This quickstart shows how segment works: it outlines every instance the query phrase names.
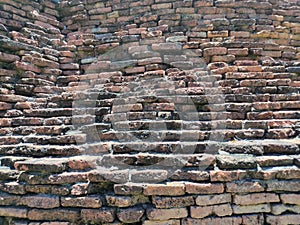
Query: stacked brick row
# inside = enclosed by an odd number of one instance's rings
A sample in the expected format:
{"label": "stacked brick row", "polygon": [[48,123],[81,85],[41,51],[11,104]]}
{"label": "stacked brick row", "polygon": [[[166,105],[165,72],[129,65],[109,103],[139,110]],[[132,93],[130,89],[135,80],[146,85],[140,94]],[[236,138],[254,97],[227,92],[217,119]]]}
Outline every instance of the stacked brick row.
{"label": "stacked brick row", "polygon": [[[185,167],[194,168],[194,170],[186,171],[182,170],[178,173],[186,173],[185,179],[175,174],[164,184],[142,183],[144,176],[157,178],[159,173],[153,170],[143,175],[138,171],[132,172],[131,177],[134,182],[127,182],[128,171],[124,170],[111,171],[99,170],[86,171],[95,159],[78,157],[73,158],[18,161],[13,164],[19,171],[9,170],[1,172],[1,200],[0,213],[3,218],[2,223],[10,218],[17,224],[48,224],[41,221],[50,221],[49,224],[85,224],[89,222],[108,224],[207,224],[227,223],[234,224],[297,224],[299,219],[299,168],[299,156],[265,156],[254,158],[245,155],[235,156],[220,156],[198,155],[187,160]],[[205,164],[209,168],[205,170],[198,169]],[[6,165],[13,165],[8,160]],[[257,165],[263,169],[256,170]],[[139,161],[143,161],[142,155]],[[14,181],[18,176],[18,182]]]}
{"label": "stacked brick row", "polygon": [[298,224],[300,219],[299,182],[299,132],[300,44],[299,1],[254,1],[216,0],[184,1],[168,0],[120,1],[76,0],[57,3],[49,1],[24,1],[0,0],[0,157],[0,223],[26,225],[123,224],[167,225],[218,224]]}

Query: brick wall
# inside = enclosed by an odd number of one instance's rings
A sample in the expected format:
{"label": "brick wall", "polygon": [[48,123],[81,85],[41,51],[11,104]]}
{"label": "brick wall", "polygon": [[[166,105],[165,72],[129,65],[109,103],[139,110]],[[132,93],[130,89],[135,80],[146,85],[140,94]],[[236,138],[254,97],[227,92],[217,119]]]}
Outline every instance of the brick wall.
{"label": "brick wall", "polygon": [[39,225],[113,224],[174,225],[221,224],[299,224],[300,214],[299,152],[300,110],[300,3],[295,0],[280,1],[196,0],[179,1],[171,0],[105,0],[62,1],[0,0],[0,224]]}

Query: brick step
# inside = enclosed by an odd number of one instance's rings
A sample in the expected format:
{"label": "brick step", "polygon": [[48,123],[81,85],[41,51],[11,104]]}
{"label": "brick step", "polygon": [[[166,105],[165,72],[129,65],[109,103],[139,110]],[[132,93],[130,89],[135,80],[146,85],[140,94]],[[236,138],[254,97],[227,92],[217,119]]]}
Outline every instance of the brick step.
{"label": "brick step", "polygon": [[49,117],[53,117],[72,116],[73,109],[71,108],[50,108],[46,109],[25,109],[23,112],[25,116],[36,117],[45,117],[45,118]]}
{"label": "brick step", "polygon": [[18,136],[4,136],[0,137],[0,143],[3,144],[13,144],[26,143],[30,143],[40,145],[45,145],[50,144],[55,145],[76,144],[85,142],[86,138],[86,134],[73,134],[71,135],[67,135],[53,136],[47,135],[49,136],[43,135],[38,135]]}
{"label": "brick step", "polygon": [[51,156],[68,156],[86,154],[96,155],[98,154],[107,153],[111,151],[115,154],[138,153],[165,153],[180,154],[203,153],[211,153],[215,154],[220,151],[234,154],[239,153],[245,153],[257,155],[282,155],[286,154],[289,155],[298,154],[300,151],[300,146],[299,139],[281,140],[262,139],[260,140],[241,140],[225,142],[217,141],[207,141],[199,142],[195,141],[191,142],[182,141],[180,142],[176,141],[156,142],[125,142],[121,143],[113,142],[100,142],[100,139],[95,143],[87,143],[83,145],[70,145],[66,146],[60,145],[44,145],[24,143],[20,144],[17,143],[9,145],[0,145],[0,155],[13,156],[33,156],[38,157]]}
{"label": "brick step", "polygon": [[[294,165],[257,169],[258,164],[255,160],[253,164],[249,159],[246,163],[236,164],[234,168],[229,166],[221,170],[217,166],[215,169],[208,163],[203,162],[200,166],[192,167],[184,167],[184,164],[176,164],[168,159],[163,160],[160,164],[144,166],[140,165],[133,166],[125,163],[121,165],[119,160],[116,164],[113,160],[110,167],[105,167],[101,164],[92,168],[87,171],[69,171],[59,172],[64,165],[60,163],[53,164],[46,158],[43,163],[37,164],[33,162],[28,162],[20,164],[16,161],[15,166],[25,173],[20,174],[20,171],[10,170],[6,170],[7,172],[2,172],[8,182],[18,174],[20,181],[25,181],[30,185],[34,185],[49,184],[53,185],[66,184],[74,184],[71,191],[76,195],[75,192],[82,192],[78,189],[81,183],[82,190],[91,194],[96,193],[105,187],[105,182],[109,182],[124,183],[128,182],[139,183],[149,183],[167,180],[172,181],[186,181],[190,182],[193,181],[199,182],[203,181],[218,182],[238,182],[247,179],[264,180],[268,183],[270,179],[270,189],[272,185],[279,190],[283,187],[274,185],[277,182],[297,182],[300,178],[300,168]],[[231,192],[245,192],[239,189],[238,184],[228,183]],[[174,168],[162,165],[169,162],[173,163]],[[49,167],[53,172],[46,171],[45,167]],[[0,187],[3,191],[5,185]],[[99,186],[97,183],[104,184]],[[242,154],[240,157],[244,157]]]}
{"label": "brick step", "polygon": [[0,155],[5,156],[32,156],[36,157],[53,156],[53,157],[58,156],[70,156],[77,155],[81,154],[82,149],[78,146],[74,145],[49,145],[27,144],[24,143],[20,144],[7,145],[7,142],[6,145],[4,144],[0,146]]}
{"label": "brick step", "polygon": [[68,126],[68,125],[66,126],[26,126],[26,128],[25,130],[23,126],[18,126],[10,129],[12,135],[35,135],[33,134],[40,135],[50,135],[54,136],[61,135],[65,135],[68,131],[72,129],[72,126]]}
{"label": "brick step", "polygon": [[[165,128],[154,130],[150,129],[127,130],[103,132],[101,130],[97,132],[97,130],[93,129],[87,131],[87,140],[90,141],[97,140],[98,137],[103,141],[114,141],[125,142],[143,140],[143,142],[171,141],[192,141],[209,140],[213,140],[226,141],[236,139],[258,139],[263,138],[268,131],[261,129],[242,130],[222,129],[218,128],[211,130],[207,129],[199,130],[163,130]],[[277,138],[281,137],[279,133]],[[271,137],[274,138],[275,134]]]}
{"label": "brick step", "polygon": [[208,167],[212,168],[215,163],[215,156],[207,154],[187,154],[183,155],[179,154],[173,155],[144,153],[140,153],[135,155],[126,154],[114,155],[110,154],[106,154],[98,158],[97,165],[103,167],[107,168],[111,168],[112,166],[120,168],[128,168],[130,165],[130,168],[139,168],[139,166],[147,166],[156,165],[156,169],[163,168],[182,167],[203,167],[208,168]]}
{"label": "brick step", "polygon": [[300,146],[299,139],[283,140],[269,140],[263,139],[261,140],[247,140],[224,142],[211,141],[195,142],[161,142],[149,143],[141,142],[115,143],[111,143],[111,149],[114,154],[139,153],[139,152],[158,153],[170,153],[174,154],[201,153],[215,154],[219,152],[226,152],[234,154],[238,153],[242,154],[244,153],[258,155],[285,155],[283,154],[292,155],[300,153]]}
{"label": "brick step", "polygon": [[[26,158],[28,159],[23,158],[22,160],[15,159],[10,163],[15,169],[20,171],[35,172],[40,172],[44,174],[61,173],[67,171],[83,171],[92,169],[96,167],[96,161],[98,160],[99,156],[80,155],[80,156],[54,158],[50,157],[34,158]],[[5,158],[1,160],[5,162]]]}

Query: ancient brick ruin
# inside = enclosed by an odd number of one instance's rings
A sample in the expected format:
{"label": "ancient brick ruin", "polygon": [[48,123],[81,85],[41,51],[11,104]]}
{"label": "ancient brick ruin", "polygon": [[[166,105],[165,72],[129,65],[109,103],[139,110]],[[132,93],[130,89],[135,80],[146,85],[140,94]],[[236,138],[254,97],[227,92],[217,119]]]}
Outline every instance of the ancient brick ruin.
{"label": "ancient brick ruin", "polygon": [[300,140],[300,0],[90,0],[56,1],[42,0],[0,0],[0,213],[0,224],[31,225],[121,224],[165,225],[232,224],[254,225],[261,224],[300,224]]}

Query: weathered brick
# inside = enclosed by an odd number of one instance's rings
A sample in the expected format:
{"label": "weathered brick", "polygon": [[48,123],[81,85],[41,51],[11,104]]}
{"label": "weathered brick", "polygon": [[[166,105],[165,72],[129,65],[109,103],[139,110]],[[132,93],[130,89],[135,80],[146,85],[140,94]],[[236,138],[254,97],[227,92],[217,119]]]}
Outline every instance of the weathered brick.
{"label": "weathered brick", "polygon": [[[222,30],[224,31],[208,31],[207,35],[208,37],[208,38],[223,37],[228,37],[228,31],[226,30]],[[231,54],[232,53],[227,52],[229,53],[227,54]],[[232,54],[232,55],[236,55],[234,54]]]}
{"label": "weathered brick", "polygon": [[285,204],[295,204],[300,205],[300,195],[298,194],[281,194],[280,197],[281,201]]}
{"label": "weathered brick", "polygon": [[298,214],[300,213],[300,206],[298,205],[289,205],[277,204],[273,204],[272,207],[271,213],[274,215],[278,215],[282,214],[287,211],[290,212],[292,212]]}
{"label": "weathered brick", "polygon": [[114,190],[115,194],[122,195],[134,195],[141,194],[143,191],[143,186],[141,184],[137,184],[130,183],[126,184],[115,184],[114,186]]}
{"label": "weathered brick", "polygon": [[0,207],[0,216],[3,217],[10,217],[23,218],[27,218],[27,209],[23,208],[13,207]]}
{"label": "weathered brick", "polygon": [[34,159],[23,161],[15,162],[15,168],[18,170],[30,171],[41,172],[41,171],[50,173],[53,172],[53,173],[57,172],[61,172],[65,170],[67,162],[66,159],[59,159],[47,158],[49,159],[44,159],[42,160],[38,159]]}
{"label": "weathered brick", "polygon": [[161,43],[157,44],[152,44],[152,49],[155,51],[180,51],[182,49],[182,45],[178,43]]}
{"label": "weathered brick", "polygon": [[191,217],[194,218],[203,218],[208,216],[214,214],[218,216],[227,216],[232,214],[232,209],[230,205],[231,204],[219,204],[221,205],[206,206],[198,207],[194,207],[194,206],[190,208],[191,212]]}
{"label": "weathered brick", "polygon": [[234,182],[226,183],[226,188],[227,192],[241,193],[254,192],[260,192],[264,191],[264,187],[259,182],[255,181],[251,182],[245,181],[241,181],[237,182]]}
{"label": "weathered brick", "polygon": [[228,54],[238,56],[247,56],[248,54],[248,48],[236,49],[234,49],[228,48]]}
{"label": "weathered brick", "polygon": [[196,204],[200,206],[215,205],[221,204],[224,203],[230,203],[231,201],[231,195],[229,194],[222,194],[218,195],[198,195],[196,198]]}
{"label": "weathered brick", "polygon": [[264,203],[276,202],[280,202],[279,196],[273,193],[253,193],[255,194],[238,195],[234,195],[233,201],[235,204],[242,205],[252,205]]}
{"label": "weathered brick", "polygon": [[129,196],[113,196],[107,195],[106,198],[106,202],[108,206],[126,207],[132,206],[134,204],[134,200],[133,197]]}
{"label": "weathered brick", "polygon": [[173,220],[157,221],[153,221],[145,220],[143,223],[143,225],[180,225],[180,220],[177,220],[173,219]]}
{"label": "weathered brick", "polygon": [[141,183],[150,182],[154,183],[166,180],[168,178],[168,174],[167,170],[156,170],[152,169],[154,170],[147,170],[137,171],[133,171],[131,174],[131,178],[132,182]]}
{"label": "weathered brick", "polygon": [[204,49],[204,56],[222,55],[228,54],[227,53],[227,48],[223,47],[210,47],[212,48],[208,48]]}
{"label": "weathered brick", "polygon": [[258,79],[256,80],[243,80],[240,82],[240,86],[249,87],[249,86],[251,87],[255,86],[254,87],[266,86],[267,85],[267,81],[266,80]]}
{"label": "weathered brick", "polygon": [[72,184],[71,190],[71,194],[77,196],[84,195],[88,194],[90,188],[90,184],[88,183],[77,183],[73,185]]}
{"label": "weathered brick", "polygon": [[60,206],[59,197],[43,195],[38,195],[34,196],[26,196],[22,197],[22,199],[21,204],[32,208],[36,208],[47,209],[56,208]]}
{"label": "weathered brick", "polygon": [[0,184],[0,190],[5,192],[13,194],[17,194],[24,195],[26,193],[25,186],[24,184],[16,182],[17,181],[11,181],[13,182],[1,183]]}
{"label": "weathered brick", "polygon": [[89,221],[106,222],[113,222],[115,218],[115,211],[112,209],[100,208],[102,209],[82,209],[81,212],[81,218],[85,221]]}
{"label": "weathered brick", "polygon": [[112,109],[113,112],[116,113],[122,112],[137,111],[141,111],[143,108],[142,104],[138,104],[139,103],[135,104],[121,105],[114,105]]}
{"label": "weathered brick", "polygon": [[299,192],[300,190],[300,186],[299,182],[295,181],[283,181],[273,180],[268,182],[267,183],[267,191],[282,191],[295,192]]}
{"label": "weathered brick", "polygon": [[155,208],[177,208],[194,205],[195,201],[193,197],[191,196],[184,196],[182,197],[154,197],[152,200],[153,204],[157,207]]}
{"label": "weathered brick", "polygon": [[117,216],[120,221],[126,223],[132,223],[139,222],[144,214],[144,209],[140,207],[133,207],[131,208],[123,209],[119,209],[121,210],[117,212]]}
{"label": "weathered brick", "polygon": [[236,214],[241,214],[254,213],[271,212],[271,208],[269,204],[258,204],[256,205],[249,205],[245,206],[233,205],[233,212]]}
{"label": "weathered brick", "polygon": [[102,206],[102,202],[100,197],[88,196],[84,197],[62,197],[61,200],[61,205],[64,207],[74,207],[91,208],[99,208]]}
{"label": "weathered brick", "polygon": [[192,194],[213,194],[222,193],[224,192],[224,188],[223,184],[219,183],[204,184],[198,183],[191,183],[187,182],[189,183],[185,183],[186,191],[187,193]]}
{"label": "weathered brick", "polygon": [[54,221],[58,219],[58,218],[63,221],[77,221],[79,218],[79,212],[75,210],[65,209],[57,209],[45,210],[37,209],[33,209],[28,211],[28,219],[31,220],[35,221],[36,220],[49,220]]}
{"label": "weathered brick", "polygon": [[285,180],[294,179],[299,179],[300,177],[300,170],[296,168],[290,168],[292,169],[287,169],[278,171],[276,175],[276,178],[279,179],[287,179]]}
{"label": "weathered brick", "polygon": [[144,187],[144,191],[142,192],[146,195],[150,195],[169,196],[175,196],[184,195],[185,193],[185,185],[181,183],[177,183],[173,182],[172,183],[162,184],[149,184]]}
{"label": "weathered brick", "polygon": [[221,169],[255,169],[257,165],[256,166],[256,162],[255,158],[251,157],[251,155],[242,154],[244,155],[240,155],[226,156],[228,155],[217,156],[217,166]]}
{"label": "weathered brick", "polygon": [[299,223],[300,217],[300,215],[290,214],[285,215],[275,216],[271,215],[267,215],[266,219],[267,223],[272,224],[280,224],[282,225],[295,224]]}
{"label": "weathered brick", "polygon": [[147,210],[147,218],[151,220],[166,220],[180,218],[184,218],[188,216],[188,212],[186,208],[181,208],[163,209],[157,209],[153,208]]}

